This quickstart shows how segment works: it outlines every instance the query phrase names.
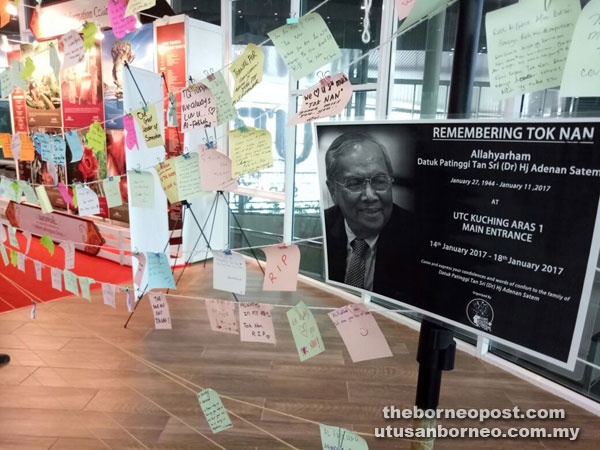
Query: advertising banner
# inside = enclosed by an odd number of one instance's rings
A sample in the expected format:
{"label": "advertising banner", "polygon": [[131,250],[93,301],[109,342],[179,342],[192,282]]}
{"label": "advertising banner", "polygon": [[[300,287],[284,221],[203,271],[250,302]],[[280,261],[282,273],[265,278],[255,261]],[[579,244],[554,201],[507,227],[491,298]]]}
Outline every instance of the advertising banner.
{"label": "advertising banner", "polygon": [[504,122],[448,121],[434,122],[339,124],[317,124],[322,212],[328,281],[400,302],[431,317],[487,337],[538,358],[572,370],[576,361],[600,249],[600,225],[598,215],[600,192],[600,122],[587,121]]}

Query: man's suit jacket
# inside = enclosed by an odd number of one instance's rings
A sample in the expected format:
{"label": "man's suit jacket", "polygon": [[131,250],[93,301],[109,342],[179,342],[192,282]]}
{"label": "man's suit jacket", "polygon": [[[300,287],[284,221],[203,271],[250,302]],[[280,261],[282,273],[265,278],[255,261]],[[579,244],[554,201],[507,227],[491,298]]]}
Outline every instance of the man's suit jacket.
{"label": "man's suit jacket", "polygon": [[[394,204],[391,218],[380,233],[376,246],[376,255],[373,286],[373,292],[398,300],[405,300],[414,296],[415,288],[415,272],[417,263],[415,259],[416,229],[414,215]],[[339,207],[334,206],[325,210],[325,221],[327,245],[328,273],[330,280],[344,283],[347,257],[347,237],[344,222],[344,218]]]}

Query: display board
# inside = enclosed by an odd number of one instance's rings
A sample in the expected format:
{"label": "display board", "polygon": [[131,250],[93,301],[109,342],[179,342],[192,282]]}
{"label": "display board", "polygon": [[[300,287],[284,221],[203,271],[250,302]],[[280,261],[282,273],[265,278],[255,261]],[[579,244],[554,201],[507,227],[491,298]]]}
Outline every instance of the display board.
{"label": "display board", "polygon": [[598,213],[600,190],[600,126],[597,121],[491,122],[462,121],[414,122],[402,123],[316,124],[319,147],[319,169],[322,195],[321,202],[328,281],[398,301],[419,312],[486,337],[562,367],[574,369],[600,248]]}

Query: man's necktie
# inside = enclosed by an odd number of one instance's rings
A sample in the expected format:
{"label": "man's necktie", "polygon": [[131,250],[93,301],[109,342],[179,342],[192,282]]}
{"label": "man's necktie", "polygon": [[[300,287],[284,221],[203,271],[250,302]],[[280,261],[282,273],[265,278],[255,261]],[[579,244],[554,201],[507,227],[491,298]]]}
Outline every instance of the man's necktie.
{"label": "man's necktie", "polygon": [[367,243],[364,239],[355,238],[350,244],[353,250],[349,264],[347,268],[345,279],[346,284],[360,288],[364,287],[366,253],[369,247]]}

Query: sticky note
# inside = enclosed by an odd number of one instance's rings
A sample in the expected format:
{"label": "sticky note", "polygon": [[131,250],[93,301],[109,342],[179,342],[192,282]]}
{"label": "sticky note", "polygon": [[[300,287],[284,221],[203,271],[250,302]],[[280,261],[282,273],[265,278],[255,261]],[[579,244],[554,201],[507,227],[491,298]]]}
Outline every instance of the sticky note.
{"label": "sticky note", "polygon": [[100,208],[99,204],[98,195],[90,188],[86,186],[80,185],[75,186],[76,191],[78,211],[80,216],[86,216],[98,214],[100,213]]}
{"label": "sticky note", "polygon": [[98,121],[94,121],[90,127],[88,132],[86,133],[86,137],[87,145],[91,148],[98,152],[105,151],[106,136],[104,130]]}
{"label": "sticky note", "polygon": [[408,16],[413,7],[416,0],[395,0],[396,6],[396,11],[398,18],[398,20],[402,20]]}
{"label": "sticky note", "polygon": [[66,164],[66,144],[63,138],[59,135],[53,135],[51,139],[52,145],[52,156],[54,164],[60,164],[58,165]]}
{"label": "sticky note", "polygon": [[69,148],[71,152],[71,162],[76,162],[81,160],[83,156],[83,147],[79,136],[77,132],[73,130],[66,133],[65,135]]}
{"label": "sticky note", "polygon": [[102,283],[103,303],[106,305],[116,309],[116,304],[115,295],[117,286],[107,283]]}
{"label": "sticky note", "polygon": [[89,277],[79,277],[79,284],[81,288],[81,296],[85,298],[91,302],[91,298],[90,285],[96,282],[95,281],[94,279]]}
{"label": "sticky note", "polygon": [[176,288],[168,257],[165,253],[156,253],[146,252],[147,276],[148,274],[147,283],[147,290],[166,288],[172,289]]}
{"label": "sticky note", "polygon": [[139,150],[135,126],[135,118],[131,115],[126,115],[122,117],[125,131],[126,141],[126,147],[129,149],[133,149],[137,147]]}
{"label": "sticky note", "polygon": [[316,322],[312,313],[301,300],[297,305],[287,311],[287,316],[292,332],[300,360],[304,361],[321,353],[325,350],[324,344]]}
{"label": "sticky note", "polygon": [[[124,0],[108,0],[108,13],[114,35],[119,39],[122,39],[128,32],[132,32],[136,30],[136,24],[137,20],[134,15],[125,16],[127,5]],[[129,0],[134,1],[136,0]]]}
{"label": "sticky note", "polygon": [[16,267],[18,263],[17,252],[13,249],[9,249],[10,257],[10,262],[12,266]]}
{"label": "sticky note", "polygon": [[13,77],[11,69],[10,68],[0,72],[0,94],[1,98],[5,99],[9,97],[12,93],[14,88]]}
{"label": "sticky note", "polygon": [[237,189],[238,185],[236,179],[232,178],[232,162],[227,156],[215,149],[208,149],[200,152],[199,157],[200,177],[201,189],[205,191],[231,191]]}
{"label": "sticky note", "polygon": [[21,253],[17,253],[17,267],[19,271],[25,272],[25,255]]}
{"label": "sticky note", "polygon": [[58,245],[64,250],[64,256],[65,260],[64,265],[64,269],[73,269],[75,265],[75,247],[74,243],[70,242],[62,242]]}
{"label": "sticky note", "polygon": [[4,265],[6,266],[9,264],[9,260],[5,245],[1,243],[0,244],[0,253],[1,253]]}
{"label": "sticky note", "polygon": [[20,160],[21,158],[21,135],[18,133],[14,133],[11,139],[11,152],[15,160]]}
{"label": "sticky note", "polygon": [[236,103],[253,88],[262,81],[264,62],[264,53],[256,44],[249,43],[242,54],[236,58],[230,67],[231,72],[235,82],[232,99],[233,103]]}
{"label": "sticky note", "polygon": [[296,79],[300,79],[318,69],[324,65],[341,57],[341,52],[326,23],[318,13],[314,12],[300,18],[297,24],[287,24],[268,33],[275,46],[277,51],[282,57],[287,67]]}
{"label": "sticky note", "polygon": [[235,303],[231,301],[216,299],[206,299],[205,304],[209,319],[210,325],[212,330],[215,331],[239,335],[239,326],[238,324]]}
{"label": "sticky note", "polygon": [[93,22],[86,21],[83,26],[82,35],[83,33],[83,43],[85,51],[91,50],[95,45],[96,34],[98,33],[98,29],[95,23]]}
{"label": "sticky note", "polygon": [[142,132],[145,141],[148,148],[153,148],[159,146],[164,146],[164,141],[158,121],[157,117],[158,117],[155,105],[148,105],[147,110],[143,108],[136,110],[133,114]]}
{"label": "sticky note", "polygon": [[69,270],[64,270],[63,273],[65,289],[66,290],[72,293],[76,296],[79,296],[79,291],[77,282],[78,278],[74,273]]}
{"label": "sticky note", "polygon": [[13,225],[7,224],[8,229],[9,239],[10,245],[16,248],[17,249],[19,249],[19,246],[16,235],[17,229],[12,226]]}
{"label": "sticky note", "polygon": [[246,267],[245,260],[241,254],[231,252],[227,255],[224,251],[213,250],[213,288],[219,290],[236,293],[244,296],[246,289]]}
{"label": "sticky note", "polygon": [[364,439],[353,432],[343,428],[324,425],[320,423],[320,431],[323,450],[368,450],[368,444]]}
{"label": "sticky note", "polygon": [[63,67],[66,68],[76,65],[84,59],[85,53],[84,43],[79,34],[76,31],[72,30],[63,35],[61,39],[63,43],[63,52],[64,58],[63,63]]}
{"label": "sticky note", "polygon": [[50,135],[43,133],[34,133],[33,138],[33,142],[37,152],[39,153],[43,161],[52,161],[52,144]]}
{"label": "sticky note", "polygon": [[179,156],[175,158],[175,167],[177,182],[178,195],[180,200],[188,200],[201,194],[201,186],[199,172],[199,159],[197,153],[190,153],[186,156]]}
{"label": "sticky note", "polygon": [[202,83],[196,83],[182,90],[181,93],[182,98],[181,105],[181,118],[182,120],[181,131],[185,133],[189,131],[217,126],[217,112],[215,99],[210,89]]}
{"label": "sticky note", "polygon": [[14,195],[15,201],[20,203],[21,201],[22,194],[21,190],[20,185],[17,180],[10,182],[10,187],[11,187],[14,193]]}
{"label": "sticky note", "polygon": [[393,356],[390,348],[374,317],[368,310],[364,304],[349,304],[333,311],[328,314],[342,338],[351,357],[353,362],[358,362],[368,360]]}
{"label": "sticky note", "polygon": [[75,208],[74,204],[73,199],[70,194],[67,187],[61,182],[57,183],[57,187],[61,196],[67,205],[71,208]]}
{"label": "sticky note", "polygon": [[129,171],[127,172],[129,192],[129,203],[135,207],[145,207],[150,208],[154,207],[154,178],[152,173],[145,171],[141,172]]}
{"label": "sticky note", "polygon": [[28,254],[30,250],[32,238],[32,236],[31,232],[27,231],[24,231],[23,234],[25,236],[26,240],[26,247],[25,254]]}
{"label": "sticky note", "polygon": [[51,281],[53,289],[60,291],[62,291],[62,283],[63,273],[60,269],[52,267],[51,268]]}
{"label": "sticky note", "polygon": [[524,1],[486,13],[486,27],[490,84],[499,98],[504,98],[558,86],[561,82],[571,40],[580,9],[580,0],[555,0],[547,4],[547,11],[544,2]]}
{"label": "sticky note", "polygon": [[47,235],[43,235],[40,239],[40,243],[47,249],[50,254],[50,255],[54,255],[55,245],[51,238]]}
{"label": "sticky note", "polygon": [[21,152],[20,157],[20,161],[33,161],[35,157],[35,152],[33,143],[29,137],[27,133],[18,133],[20,137]]}
{"label": "sticky note", "polygon": [[7,178],[2,177],[0,184],[1,187],[3,191],[3,195],[9,199],[13,201],[18,202],[19,200],[18,196],[18,192],[14,189],[13,184],[14,181]]}
{"label": "sticky note", "polygon": [[51,204],[44,186],[42,185],[35,187],[35,189],[38,199],[40,203],[41,209],[43,213],[52,213],[53,209]]}
{"label": "sticky note", "polygon": [[295,125],[313,121],[321,118],[333,116],[342,113],[347,104],[352,97],[353,91],[352,85],[345,74],[341,73],[332,77],[323,84],[319,83],[307,90],[303,95],[303,101],[302,106],[297,115],[288,121],[288,125]]}
{"label": "sticky note", "polygon": [[591,0],[581,12],[577,21],[573,35],[561,83],[560,96],[565,97],[600,97],[600,67],[598,63],[600,59],[600,0]]}
{"label": "sticky note", "polygon": [[249,302],[240,302],[239,307],[240,335],[241,341],[276,344],[276,340],[271,312],[271,305]]}
{"label": "sticky note", "polygon": [[412,6],[408,5],[407,6],[410,10],[406,18],[399,28],[399,30],[404,30],[410,27],[424,18],[432,16],[436,12],[446,7],[450,0],[415,0]]}
{"label": "sticky note", "polygon": [[55,44],[51,43],[48,48],[49,54],[49,63],[54,73],[56,80],[59,81],[60,79],[60,71],[61,63],[59,58],[58,51]]}
{"label": "sticky note", "polygon": [[155,329],[172,329],[172,326],[169,309],[165,293],[157,292],[151,292],[148,294],[154,318]]}
{"label": "sticky note", "polygon": [[273,166],[272,145],[272,138],[270,133],[266,130],[248,127],[246,132],[237,129],[229,132],[230,142],[230,147],[232,162],[232,176],[235,178]]}
{"label": "sticky note", "polygon": [[154,7],[156,3],[156,0],[129,0],[125,14],[125,17],[130,16],[138,12]]}
{"label": "sticky note", "polygon": [[6,232],[4,227],[1,223],[0,226],[0,242],[4,243],[5,241],[6,243],[7,237]]}
{"label": "sticky note", "polygon": [[24,66],[19,60],[10,59],[10,72],[12,80],[12,84],[22,89],[27,89],[27,84],[25,80],[20,77],[21,72],[22,73]]}
{"label": "sticky note", "polygon": [[12,137],[10,133],[0,133],[0,144],[2,147],[2,151],[5,158],[13,158],[12,149]]}
{"label": "sticky note", "polygon": [[[222,73],[222,72],[213,73],[212,79],[206,78],[200,82],[207,86],[211,91],[215,101],[217,112],[217,126],[235,119],[237,116],[237,110],[234,108],[232,98]],[[262,68],[261,70],[261,77],[262,75]]]}
{"label": "sticky note", "polygon": [[35,67],[34,63],[31,57],[26,57],[24,65],[22,70],[20,74],[21,79],[26,80],[32,77]]}
{"label": "sticky note", "polygon": [[136,258],[138,262],[138,263],[134,277],[134,284],[138,286],[140,286],[145,269],[146,265],[146,255],[142,253],[138,253],[140,254],[132,254],[132,256]]}
{"label": "sticky note", "polygon": [[165,161],[155,165],[155,169],[159,178],[162,188],[166,195],[169,202],[174,203],[180,201],[179,192],[177,185],[177,177],[175,163],[175,158],[170,158]]}
{"label": "sticky note", "polygon": [[179,127],[178,119],[177,114],[178,109],[177,108],[177,99],[174,93],[170,92],[168,93],[169,99],[167,114],[167,125],[170,127]]}
{"label": "sticky note", "polygon": [[201,408],[208,423],[211,429],[212,433],[218,433],[233,427],[233,425],[221,400],[217,392],[212,389],[205,389],[197,394],[197,395]]}
{"label": "sticky note", "polygon": [[120,177],[117,176],[112,179],[105,179],[102,181],[104,193],[106,198],[108,208],[111,208],[120,206],[123,204],[122,199],[120,188]]}
{"label": "sticky note", "polygon": [[42,271],[43,265],[40,261],[34,260],[34,265],[36,276],[36,280],[38,281],[42,281]]}
{"label": "sticky note", "polygon": [[296,291],[300,260],[300,251],[297,245],[296,244],[286,245],[263,247],[262,249],[266,256],[266,265],[263,286],[263,291]]}
{"label": "sticky note", "polygon": [[126,304],[127,308],[130,313],[134,312],[135,308],[135,303],[131,294],[131,291],[128,289],[127,288],[125,292],[126,294]]}

